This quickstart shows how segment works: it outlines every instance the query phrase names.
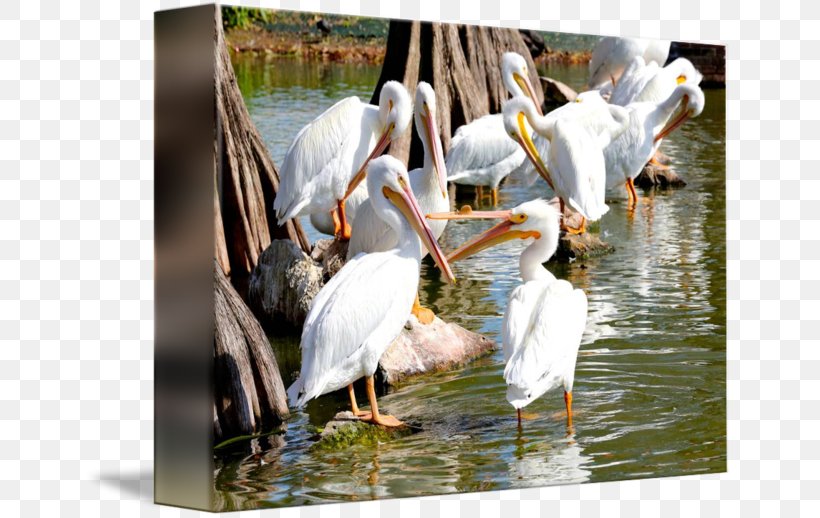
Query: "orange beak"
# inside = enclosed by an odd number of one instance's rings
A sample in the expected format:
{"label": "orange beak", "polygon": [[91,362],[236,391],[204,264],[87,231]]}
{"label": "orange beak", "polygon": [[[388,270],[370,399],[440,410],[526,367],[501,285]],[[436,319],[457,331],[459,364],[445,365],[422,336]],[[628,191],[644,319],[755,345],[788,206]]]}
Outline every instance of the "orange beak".
{"label": "orange beak", "polygon": [[654,143],[664,138],[671,133],[686,121],[691,116],[691,112],[688,108],[689,100],[688,96],[683,96],[682,106],[678,113],[670,119],[661,131],[654,137]]}
{"label": "orange beak", "polygon": [[556,191],[549,172],[533,142],[526,128],[525,122],[525,113],[519,113],[518,117],[519,133],[515,139],[525,152],[539,174],[548,184],[553,191]]}
{"label": "orange beak", "polygon": [[513,228],[517,223],[512,219],[513,215],[511,211],[470,211],[468,212],[436,213],[427,215],[427,219],[502,219],[502,221],[450,253],[447,257],[447,262],[454,262],[468,257],[486,249],[504,242],[516,239],[540,238],[540,233],[536,231],[524,231]]}
{"label": "orange beak", "polygon": [[433,165],[436,171],[440,189],[443,197],[447,197],[447,190],[446,169],[440,152],[439,139],[439,135],[434,115],[430,113],[429,109],[425,106],[425,113],[422,117],[424,124],[428,147],[432,150],[433,160]]}
{"label": "orange beak", "polygon": [[371,160],[381,155],[390,143],[390,134],[395,126],[391,122],[391,125],[385,129],[376,144],[373,150],[350,181],[346,192],[342,200],[345,201],[365,178],[366,174],[367,166]]}
{"label": "orange beak", "polygon": [[417,234],[435,262],[445,275],[450,283],[455,284],[456,279],[448,262],[439,246],[433,233],[425,219],[410,186],[404,180],[400,178],[401,193],[387,187],[383,187],[383,195],[399,209]]}
{"label": "orange beak", "polygon": [[520,75],[516,72],[517,73],[513,73],[513,78],[516,82],[526,93],[530,98],[535,106],[537,111],[540,116],[544,116],[539,102],[535,94],[535,91],[528,77]]}

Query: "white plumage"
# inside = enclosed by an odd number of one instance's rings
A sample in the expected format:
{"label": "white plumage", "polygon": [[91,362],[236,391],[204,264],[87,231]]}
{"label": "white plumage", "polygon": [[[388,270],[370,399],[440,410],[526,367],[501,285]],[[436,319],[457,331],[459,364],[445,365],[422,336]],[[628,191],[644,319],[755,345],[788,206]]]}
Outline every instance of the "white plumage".
{"label": "white plumage", "polygon": [[[638,102],[628,105],[628,124],[625,131],[618,136],[604,150],[607,177],[606,182],[608,190],[626,184],[630,200],[633,201],[634,193],[631,183],[655,152],[656,142],[678,127],[688,118],[698,116],[702,111],[705,101],[703,93],[699,87],[686,84],[678,85],[669,97],[660,103]],[[673,113],[680,107],[678,114],[673,117]]]}
{"label": "white plumage", "polygon": [[587,84],[591,88],[599,88],[609,82],[616,85],[627,66],[631,63],[636,56],[642,56],[646,63],[655,62],[662,67],[668,58],[670,42],[659,40],[647,40],[630,38],[610,37],[603,37],[593,50],[589,65],[590,77]]}
{"label": "white plumage", "polygon": [[[517,98],[507,102],[503,110],[505,127],[509,135],[520,144],[538,171],[552,187],[558,197],[588,220],[595,221],[608,211],[604,198],[606,174],[602,149],[623,130],[627,121],[625,109],[609,105],[601,110],[590,110],[576,119],[569,117],[539,117],[529,99]],[[534,145],[524,123],[526,119],[536,132],[550,143],[546,164]],[[604,119],[595,114],[604,114]],[[607,116],[610,122],[603,122]],[[579,231],[584,228],[583,223]]]}
{"label": "white plumage", "polygon": [[[525,162],[526,157],[516,145],[511,146],[509,140],[504,134],[504,127],[501,114],[492,114],[484,116],[458,128],[451,142],[446,158],[446,164],[449,176],[448,181],[459,184],[478,186],[488,186],[495,192],[502,180]],[[521,55],[509,51],[502,56],[502,79],[508,91],[513,97],[524,96],[537,102],[528,74],[526,62]]]}
{"label": "white plumage", "polygon": [[564,387],[568,418],[571,423],[571,393],[573,388],[575,364],[587,316],[587,299],[583,291],[575,289],[566,281],[557,279],[541,265],[555,253],[558,245],[560,213],[544,200],[532,200],[507,211],[436,214],[427,217],[438,219],[501,218],[501,222],[463,245],[449,255],[447,260],[454,262],[506,241],[520,239],[529,244],[519,258],[519,269],[523,284],[515,288],[510,295],[502,326],[503,348],[506,366],[503,374],[507,385],[507,400],[518,410],[527,405],[547,391],[560,386]]}
{"label": "white plumage", "polygon": [[703,77],[690,61],[685,58],[679,58],[664,67],[659,67],[653,62],[646,65],[642,57],[636,57],[624,73],[614,89],[609,101],[610,103],[625,106],[634,102],[651,102],[658,103],[668,98],[679,84],[699,85]]}
{"label": "white plumage", "polygon": [[[412,190],[424,214],[449,210],[450,202],[446,186],[447,172],[443,159],[443,154],[438,125],[435,94],[431,86],[424,81],[417,86],[415,97],[414,115],[416,131],[423,145],[424,151],[423,167],[409,171],[409,176]],[[348,259],[362,252],[366,253],[384,251],[394,247],[397,239],[396,234],[386,222],[378,216],[369,201],[365,201],[361,207],[355,221],[348,249]],[[446,221],[431,221],[429,224],[436,240],[441,236],[446,225]],[[425,248],[423,255],[428,254]]]}
{"label": "white plumage", "polygon": [[[301,338],[302,362],[300,377],[287,389],[291,406],[300,407],[311,399],[351,384],[361,377],[368,377],[368,393],[372,410],[371,420],[379,424],[395,425],[399,422],[388,416],[379,416],[372,378],[382,353],[399,333],[409,316],[418,285],[422,244],[420,237],[449,279],[453,280],[452,273],[423,218],[410,188],[406,170],[400,162],[391,156],[384,156],[372,161],[368,168],[368,191],[377,213],[391,226],[399,237],[395,247],[386,252],[356,255],[317,294],[305,322]],[[354,412],[358,408],[352,398]]]}
{"label": "white plumage", "polygon": [[286,152],[280,171],[280,186],[273,204],[280,225],[294,217],[334,210],[343,199],[355,175],[365,167],[368,157],[381,152],[390,141],[401,135],[409,123],[411,110],[409,95],[400,83],[393,81],[385,83],[380,93],[380,102],[378,107],[364,103],[357,97],[348,97],[338,102],[300,130]]}
{"label": "white plumage", "polygon": [[504,375],[507,386],[507,399],[516,410],[522,408],[549,390],[562,386],[567,393],[572,392],[576,359],[586,322],[587,310],[587,300],[583,291],[575,289],[566,280],[531,280],[517,287],[510,296],[503,324],[503,345],[506,364]]}

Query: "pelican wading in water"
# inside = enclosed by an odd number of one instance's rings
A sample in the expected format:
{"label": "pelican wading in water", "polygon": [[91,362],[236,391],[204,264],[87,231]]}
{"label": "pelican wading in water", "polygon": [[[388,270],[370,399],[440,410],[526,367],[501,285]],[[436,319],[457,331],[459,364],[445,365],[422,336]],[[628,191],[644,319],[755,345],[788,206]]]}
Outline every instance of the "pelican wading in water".
{"label": "pelican wading in water", "polygon": [[636,56],[642,56],[646,63],[655,62],[659,66],[663,66],[668,58],[670,47],[670,41],[612,37],[603,37],[593,50],[589,64],[590,77],[587,83],[590,89],[599,88],[608,83],[615,87],[624,72]]}
{"label": "pelican wading in water", "polygon": [[697,86],[682,84],[677,86],[668,98],[659,103],[645,102],[632,103],[626,107],[629,121],[625,131],[613,140],[603,151],[606,168],[606,189],[613,189],[622,185],[626,186],[629,206],[633,208],[637,201],[637,195],[633,182],[645,165],[653,156],[657,148],[657,143],[680,126],[688,119],[699,116],[704,107],[705,98],[701,89]]}
{"label": "pelican wading in water", "polygon": [[[450,202],[447,187],[447,173],[443,159],[443,153],[436,114],[436,100],[434,91],[428,83],[422,81],[417,87],[415,95],[414,112],[415,127],[424,149],[424,160],[422,168],[408,172],[412,191],[416,197],[423,214],[450,210]],[[361,253],[381,252],[393,248],[397,241],[396,233],[386,220],[377,215],[374,206],[367,200],[360,208],[353,228],[347,256],[349,260]],[[435,319],[432,311],[420,306],[418,294],[413,305],[412,312],[422,324],[429,324]],[[442,235],[447,222],[441,220],[429,222],[435,241]],[[427,249],[422,247],[422,257],[428,253]]]}
{"label": "pelican wading in water", "polygon": [[341,239],[349,239],[351,231],[345,209],[345,200],[352,195],[364,178],[368,163],[382,153],[388,145],[405,131],[411,119],[411,103],[409,95],[403,85],[395,81],[388,81],[381,88],[378,107],[365,103],[354,96],[341,100],[300,130],[286,152],[280,171],[280,185],[273,205],[280,225],[295,217],[333,211],[334,234]]}
{"label": "pelican wading in water", "polygon": [[556,279],[542,264],[554,254],[558,246],[560,213],[544,200],[532,200],[509,210],[485,212],[467,211],[426,215],[431,220],[446,219],[496,218],[502,221],[449,254],[446,260],[455,262],[507,241],[519,239],[529,244],[520,255],[519,270],[523,283],[514,289],[510,295],[502,326],[503,348],[506,365],[504,375],[507,385],[507,400],[517,410],[519,426],[521,422],[521,409],[551,389],[563,386],[568,425],[572,425],[572,393],[576,360],[587,317],[587,298],[582,290],[573,288],[569,282]]}
{"label": "pelican wading in water", "polygon": [[[496,204],[498,200],[498,186],[503,179],[526,161],[525,154],[506,137],[501,113],[484,116],[458,128],[451,142],[446,158],[448,181],[459,184],[476,186],[480,197],[482,187],[487,186],[491,188],[492,204]],[[502,79],[507,90],[514,97],[520,96],[530,98],[536,107],[538,114],[542,113],[533,87],[529,79],[526,61],[520,54],[508,52],[502,56]]]}
{"label": "pelican wading in water", "polygon": [[[396,244],[389,251],[358,255],[348,262],[317,294],[305,321],[301,337],[302,364],[300,376],[287,390],[291,406],[302,407],[310,400],[326,393],[348,386],[353,413],[364,420],[384,426],[398,426],[403,424],[395,417],[379,413],[373,379],[380,357],[400,332],[407,320],[418,288],[422,246],[429,250],[435,261],[451,282],[456,281],[411,190],[408,174],[402,163],[389,155],[372,160],[368,166],[367,183],[370,201],[376,212],[393,230],[398,237]],[[371,412],[364,412],[358,409],[352,383],[365,376]]]}
{"label": "pelican wading in water", "polygon": [[[503,108],[504,125],[508,135],[521,146],[536,169],[559,198],[562,215],[566,204],[583,216],[579,228],[569,228],[562,220],[561,229],[576,234],[585,232],[586,221],[597,221],[609,210],[605,202],[606,169],[602,150],[616,137],[624,131],[627,121],[626,111],[622,107],[608,106],[604,112],[611,122],[601,125],[601,130],[586,127],[592,119],[583,117],[576,121],[572,118],[540,116],[529,99],[518,97],[508,101]],[[539,136],[549,141],[548,164],[545,164],[527,128],[527,122]]]}

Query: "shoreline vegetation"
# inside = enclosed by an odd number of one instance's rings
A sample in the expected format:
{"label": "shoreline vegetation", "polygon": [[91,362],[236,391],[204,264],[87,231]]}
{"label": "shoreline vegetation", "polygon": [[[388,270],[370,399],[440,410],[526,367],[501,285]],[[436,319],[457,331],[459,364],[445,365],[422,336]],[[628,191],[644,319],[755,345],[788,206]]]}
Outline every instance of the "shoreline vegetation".
{"label": "shoreline vegetation", "polygon": [[[223,7],[223,18],[226,43],[231,52],[274,57],[288,57],[331,62],[381,64],[384,60],[389,23],[389,19],[380,19],[308,13]],[[536,64],[584,64],[590,60],[592,48],[599,37],[558,33],[536,32],[544,38],[543,52],[533,58]]]}

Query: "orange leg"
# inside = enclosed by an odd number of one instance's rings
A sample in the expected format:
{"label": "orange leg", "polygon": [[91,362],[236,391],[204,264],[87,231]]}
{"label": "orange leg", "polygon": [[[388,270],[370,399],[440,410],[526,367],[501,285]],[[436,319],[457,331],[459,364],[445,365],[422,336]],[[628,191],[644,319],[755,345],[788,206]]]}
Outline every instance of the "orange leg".
{"label": "orange leg", "polygon": [[628,178],[625,185],[627,190],[628,198],[628,208],[633,209],[636,205],[638,200],[637,193],[634,186],[634,181],[632,178]]}
{"label": "orange leg", "polygon": [[491,189],[491,197],[493,206],[497,206],[498,202],[498,188],[496,187]]}
{"label": "orange leg", "polygon": [[572,392],[564,391],[564,397],[567,413],[567,422],[568,426],[572,426]]}
{"label": "orange leg", "polygon": [[352,413],[357,417],[364,419],[371,419],[371,412],[361,411],[358,406],[355,395],[353,384],[348,384],[348,391],[351,403]]}
{"label": "orange leg", "polygon": [[349,241],[351,234],[351,226],[347,223],[345,207],[345,201],[341,200],[337,202],[336,216],[334,216],[334,231],[336,238],[342,241]]}
{"label": "orange leg", "polygon": [[585,227],[586,225],[586,219],[583,217],[581,217],[581,222],[579,227],[577,228],[566,227],[566,231],[571,234],[575,234],[576,235],[585,233],[586,229]]}
{"label": "orange leg", "polygon": [[372,414],[370,418],[366,420],[372,423],[388,427],[397,427],[404,424],[393,416],[380,414],[378,409],[378,405],[375,392],[373,376],[366,376],[366,382],[367,392],[370,403]]}
{"label": "orange leg", "polygon": [[427,308],[421,307],[418,294],[417,292],[411,311],[412,314],[415,315],[421,324],[427,325],[433,322],[435,318],[435,315],[433,311]]}

